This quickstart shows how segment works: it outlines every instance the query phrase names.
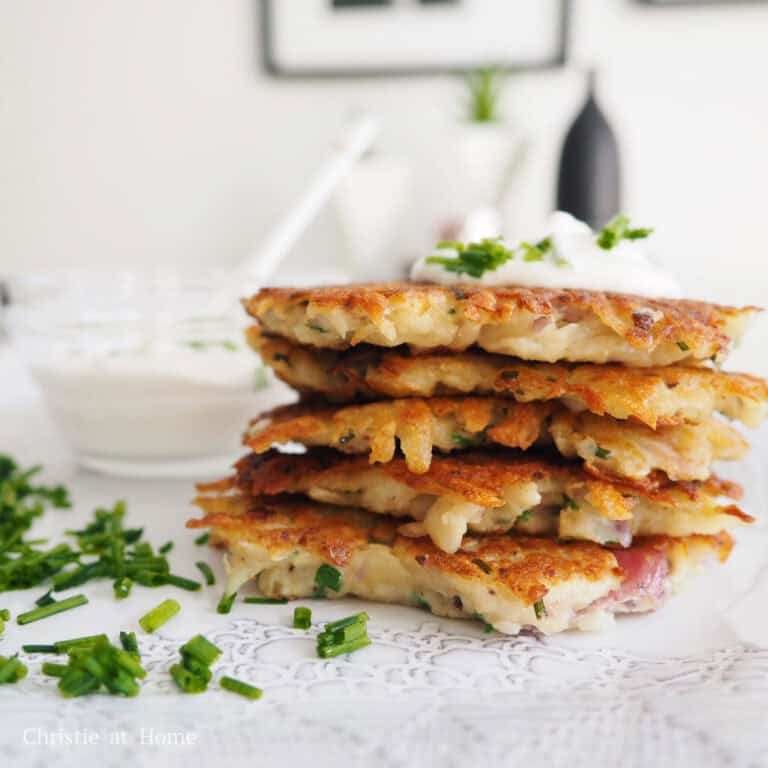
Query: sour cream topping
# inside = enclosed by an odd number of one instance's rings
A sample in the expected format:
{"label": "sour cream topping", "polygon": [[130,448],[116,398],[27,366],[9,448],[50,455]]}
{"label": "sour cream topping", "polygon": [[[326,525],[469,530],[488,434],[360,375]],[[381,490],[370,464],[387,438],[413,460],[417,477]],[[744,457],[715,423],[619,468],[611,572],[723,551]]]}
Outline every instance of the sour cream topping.
{"label": "sour cream topping", "polygon": [[[650,297],[680,298],[682,294],[681,286],[675,276],[654,261],[649,242],[652,236],[640,239],[621,239],[608,251],[597,244],[598,236],[587,224],[564,212],[555,212],[550,218],[543,236],[549,239],[551,246],[540,261],[525,261],[521,252],[516,251],[514,257],[494,269],[488,269],[479,277],[447,270],[444,265],[428,262],[428,257],[422,257],[412,266],[411,277],[414,281],[437,283],[447,285],[464,283],[491,286],[513,286],[551,288],[569,288],[633,294]],[[432,255],[457,256],[456,248],[441,248]]]}

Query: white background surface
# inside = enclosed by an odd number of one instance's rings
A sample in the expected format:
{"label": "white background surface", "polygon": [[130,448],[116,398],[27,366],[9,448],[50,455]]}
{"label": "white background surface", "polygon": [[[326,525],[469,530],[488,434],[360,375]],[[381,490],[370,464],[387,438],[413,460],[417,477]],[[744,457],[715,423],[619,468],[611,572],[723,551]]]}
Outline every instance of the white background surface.
{"label": "white background surface", "polygon": [[[109,582],[87,584],[89,605],[26,627],[8,624],[0,653],[8,654],[27,642],[41,643],[104,631],[136,629],[149,675],[137,700],[100,696],[66,702],[39,672],[40,656],[29,657],[30,676],[17,686],[0,686],[0,750],[9,765],[85,767],[181,765],[452,766],[487,763],[568,768],[614,766],[763,766],[768,745],[768,547],[768,531],[763,520],[744,533],[729,564],[709,570],[657,614],[620,620],[613,631],[601,635],[567,634],[540,642],[485,634],[471,622],[440,620],[415,610],[366,603],[373,646],[347,658],[324,662],[315,657],[313,636],[289,629],[293,606],[236,606],[228,617],[216,615],[219,587],[194,593],[136,588],[128,601],[115,603]],[[125,481],[76,471],[45,414],[34,388],[8,347],[0,347],[4,386],[0,412],[0,449],[13,452],[23,463],[44,462],[48,480],[64,481],[72,487],[75,510],[49,513],[40,532],[60,539],[63,528],[81,527],[95,506],[126,498],[129,525],[144,525],[147,539],[158,545],[172,538],[177,544],[170,555],[173,571],[195,577],[194,560],[208,559],[221,581],[220,557],[192,544],[197,532],[183,530],[183,522],[195,513],[189,502],[194,490],[187,481]],[[248,702],[213,687],[202,697],[179,695],[167,673],[184,641],[201,631],[225,649],[214,675],[228,673],[265,688],[260,702]],[[765,430],[752,436],[756,448],[748,465],[728,468],[727,476],[746,484],[745,510],[764,518],[768,445]],[[137,626],[138,617],[169,595],[181,601],[183,611],[154,636],[145,636]],[[85,729],[98,734],[99,743],[84,747],[49,747],[39,741],[60,729],[69,734]],[[314,622],[325,622],[360,609],[361,602],[313,602]],[[196,745],[172,747],[140,742],[143,734],[191,733]],[[0,602],[14,613],[29,608],[42,589],[3,594]],[[116,732],[125,745],[105,743]]]}
{"label": "white background surface", "polygon": [[[269,79],[260,68],[255,1],[245,0],[0,0],[0,274],[64,264],[235,263],[260,239],[301,190],[307,174],[317,167],[351,107],[367,108],[383,116],[381,151],[406,159],[416,172],[404,228],[403,248],[424,244],[423,224],[441,199],[433,181],[462,108],[464,90],[456,79],[296,82]],[[625,208],[640,223],[657,227],[667,263],[680,273],[691,296],[730,302],[763,303],[766,290],[764,181],[768,176],[766,72],[768,68],[768,3],[661,9],[623,0],[574,0],[573,62],[596,62],[601,68],[600,97],[620,139],[625,166]],[[556,162],[564,132],[580,102],[583,83],[571,70],[511,78],[504,105],[506,118],[531,139],[529,162],[509,202],[512,227],[534,232],[553,204]],[[291,271],[340,259],[341,241],[334,215],[328,210],[301,242],[288,266]],[[768,322],[753,336],[750,369],[768,373]]]}

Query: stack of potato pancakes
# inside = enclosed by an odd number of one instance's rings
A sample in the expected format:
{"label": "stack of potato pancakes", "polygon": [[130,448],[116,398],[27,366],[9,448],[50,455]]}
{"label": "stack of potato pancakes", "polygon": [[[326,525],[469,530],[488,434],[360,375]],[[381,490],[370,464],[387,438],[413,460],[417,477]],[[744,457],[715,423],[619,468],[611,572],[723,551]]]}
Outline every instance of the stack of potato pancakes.
{"label": "stack of potato pancakes", "polygon": [[[733,543],[728,531],[753,521],[734,504],[742,489],[712,474],[712,461],[743,458],[748,443],[721,415],[755,428],[768,411],[768,382],[747,375],[721,372],[718,367],[755,309],[585,291],[398,283],[305,289],[265,289],[243,303],[255,322],[248,339],[267,364],[302,395],[300,402],[262,415],[250,424],[243,441],[251,450],[228,480],[201,486],[197,503],[207,514],[189,526],[212,528],[212,542],[227,550],[230,594],[252,578],[266,597],[356,596],[421,607],[443,616],[476,618],[504,633],[602,628],[618,613],[655,610],[698,563],[727,559]],[[305,453],[278,452],[287,442],[304,444]]]}

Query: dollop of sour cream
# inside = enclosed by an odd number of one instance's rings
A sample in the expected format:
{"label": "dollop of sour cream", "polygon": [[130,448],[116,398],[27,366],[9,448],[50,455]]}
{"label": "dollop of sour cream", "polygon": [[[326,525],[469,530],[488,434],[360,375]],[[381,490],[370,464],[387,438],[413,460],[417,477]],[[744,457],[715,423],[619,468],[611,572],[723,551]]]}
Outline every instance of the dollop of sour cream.
{"label": "dollop of sour cream", "polygon": [[[682,288],[675,276],[654,262],[647,238],[631,240],[621,239],[608,251],[597,244],[598,235],[585,223],[564,212],[557,211],[550,217],[544,236],[549,238],[551,247],[540,261],[526,261],[520,253],[495,269],[487,269],[480,278],[451,271],[440,264],[427,262],[429,257],[422,257],[412,267],[411,278],[416,281],[449,285],[462,283],[490,286],[514,286],[548,288],[568,288],[633,294],[650,297],[682,298]],[[458,255],[454,249],[444,248],[432,254],[449,257]]]}

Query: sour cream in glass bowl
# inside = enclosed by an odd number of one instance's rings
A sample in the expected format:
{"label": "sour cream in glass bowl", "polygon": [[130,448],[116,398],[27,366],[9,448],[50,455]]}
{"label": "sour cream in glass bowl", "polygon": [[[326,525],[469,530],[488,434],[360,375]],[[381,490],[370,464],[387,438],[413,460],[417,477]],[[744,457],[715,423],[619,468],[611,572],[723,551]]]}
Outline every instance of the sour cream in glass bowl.
{"label": "sour cream in glass bowl", "polygon": [[202,467],[231,460],[240,452],[239,438],[251,418],[287,396],[281,385],[272,382],[257,355],[247,347],[242,334],[247,322],[237,298],[247,292],[233,272],[159,269],[150,271],[80,272],[49,273],[11,281],[6,323],[13,342],[29,366],[52,417],[82,466],[121,475],[155,476],[192,474]]}

